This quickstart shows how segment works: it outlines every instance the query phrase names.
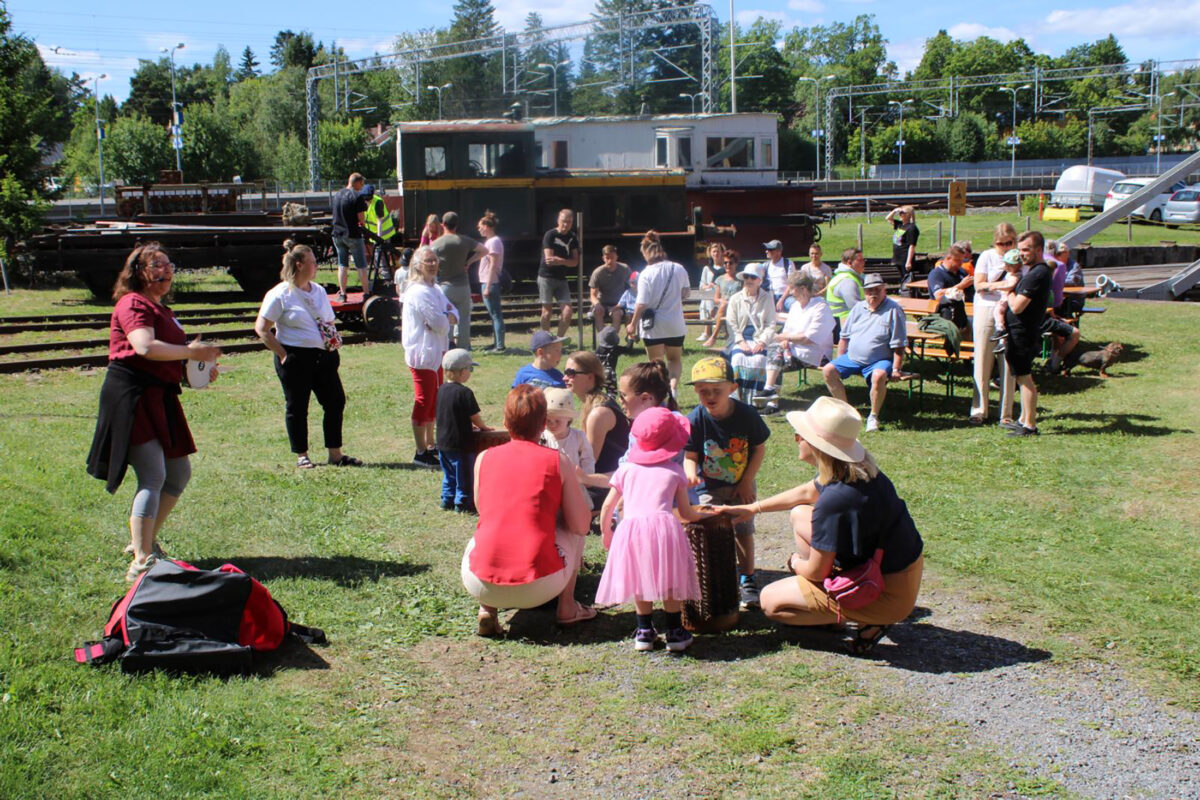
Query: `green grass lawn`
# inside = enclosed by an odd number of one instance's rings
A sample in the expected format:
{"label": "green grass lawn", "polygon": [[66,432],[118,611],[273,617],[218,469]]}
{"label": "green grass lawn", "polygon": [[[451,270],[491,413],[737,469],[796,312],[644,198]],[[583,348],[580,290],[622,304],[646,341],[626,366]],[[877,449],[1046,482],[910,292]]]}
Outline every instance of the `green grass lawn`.
{"label": "green grass lawn", "polygon": [[[877,665],[844,656],[822,635],[776,629],[755,613],[725,637],[702,637],[685,659],[631,651],[632,610],[615,608],[587,628],[557,630],[548,611],[518,612],[506,641],[482,641],[473,636],[474,606],[459,584],[459,562],[474,519],[438,511],[438,475],[409,467],[411,383],[397,344],[348,347],[341,368],[348,395],[345,448],[369,467],[296,472],[283,429],[283,398],[265,352],[227,357],[228,373],[211,389],[187,392],[184,401],[200,450],[193,460],[194,478],[162,537],[171,554],[208,568],[229,560],[264,580],[295,621],[326,629],[328,647],[289,647],[248,678],[125,677],[117,667],[87,668],[71,662],[71,647],[99,635],[110,606],[122,593],[131,480],[113,497],[83,471],[103,371],[0,375],[0,796],[406,796],[675,794],[808,797],[985,796],[1014,784],[1024,795],[1061,792],[996,751],[971,745],[959,727],[860,679]],[[929,381],[923,411],[899,393],[888,399],[882,431],[864,439],[909,505],[926,542],[928,584],[983,604],[992,618],[1023,631],[1021,641],[1061,659],[1102,659],[1123,665],[1154,693],[1192,708],[1200,703],[1198,499],[1200,365],[1194,345],[1200,310],[1195,305],[1110,302],[1108,313],[1085,320],[1085,340],[1125,342],[1127,358],[1106,382],[1090,374],[1043,380],[1041,438],[1012,442],[998,430],[968,428],[962,384],[951,402]],[[759,490],[772,492],[811,478],[781,417],[775,417]],[[495,423],[519,355],[487,356],[472,380],[487,421]],[[779,516],[759,524],[760,568],[774,577],[789,545]],[[580,593],[593,593],[604,559],[597,538],[590,539]],[[821,393],[815,386],[798,393],[792,376],[786,403],[799,408]],[[936,608],[912,626],[946,625]],[[861,383],[853,383],[851,402],[866,403]]]}

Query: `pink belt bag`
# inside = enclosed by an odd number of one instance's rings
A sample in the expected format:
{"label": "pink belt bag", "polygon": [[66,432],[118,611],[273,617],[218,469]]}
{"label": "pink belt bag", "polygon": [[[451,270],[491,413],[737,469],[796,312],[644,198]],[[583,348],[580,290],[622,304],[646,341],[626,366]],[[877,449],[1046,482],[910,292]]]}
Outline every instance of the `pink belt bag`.
{"label": "pink belt bag", "polygon": [[823,582],[823,586],[828,595],[838,603],[840,607],[853,610],[868,606],[879,598],[884,588],[884,583],[881,567],[884,550],[878,548],[870,560],[860,565],[825,578]]}

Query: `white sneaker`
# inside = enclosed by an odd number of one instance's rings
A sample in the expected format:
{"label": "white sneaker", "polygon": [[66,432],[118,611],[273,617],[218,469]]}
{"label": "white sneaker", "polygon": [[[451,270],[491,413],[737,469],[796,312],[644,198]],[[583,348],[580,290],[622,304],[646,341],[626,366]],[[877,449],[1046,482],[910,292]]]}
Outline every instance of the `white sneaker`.
{"label": "white sneaker", "polygon": [[868,432],[877,431],[879,428],[879,421],[875,414],[870,414],[867,419],[865,429]]}

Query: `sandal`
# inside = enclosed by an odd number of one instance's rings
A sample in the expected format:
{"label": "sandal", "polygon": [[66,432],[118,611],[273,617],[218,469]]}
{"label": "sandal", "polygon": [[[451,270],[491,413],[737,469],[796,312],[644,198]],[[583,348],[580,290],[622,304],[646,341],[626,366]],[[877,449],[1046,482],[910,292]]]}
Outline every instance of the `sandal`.
{"label": "sandal", "polygon": [[855,636],[849,644],[850,653],[857,656],[868,655],[878,643],[887,633],[890,627],[889,625],[866,625],[859,627]]}
{"label": "sandal", "polygon": [[561,626],[568,626],[593,619],[597,616],[597,610],[593,607],[578,603],[576,603],[576,613],[570,618],[566,619],[560,618],[556,618],[556,623]]}
{"label": "sandal", "polygon": [[789,556],[785,565],[785,569],[789,574],[793,575],[797,575],[793,566],[792,565],[794,558],[799,554],[794,552],[789,555]]}
{"label": "sandal", "polygon": [[328,463],[333,466],[346,467],[358,467],[363,466],[363,462],[356,458],[346,455],[342,455],[339,459],[329,461]]}
{"label": "sandal", "polygon": [[316,466],[307,455],[302,455],[297,458],[297,468],[303,470],[314,469]]}

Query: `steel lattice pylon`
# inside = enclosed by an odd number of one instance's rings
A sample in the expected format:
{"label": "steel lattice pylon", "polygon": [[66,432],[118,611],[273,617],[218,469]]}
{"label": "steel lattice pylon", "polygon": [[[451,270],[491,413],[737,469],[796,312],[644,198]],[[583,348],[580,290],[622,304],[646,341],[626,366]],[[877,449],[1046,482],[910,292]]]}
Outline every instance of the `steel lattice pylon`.
{"label": "steel lattice pylon", "polygon": [[[414,76],[412,91],[415,100],[419,101],[421,90],[420,68],[422,63],[442,61],[467,56],[501,54],[504,74],[504,92],[519,92],[520,54],[523,49],[585,39],[597,35],[616,34],[623,44],[631,33],[688,24],[697,24],[700,34],[701,66],[699,80],[702,94],[702,113],[711,113],[715,86],[714,31],[716,19],[712,8],[706,4],[688,4],[671,8],[607,17],[595,17],[590,20],[513,33],[500,32],[493,36],[459,42],[440,44],[352,61],[326,64],[309,68],[306,79],[306,109],[311,183],[313,190],[319,190],[320,160],[318,135],[319,105],[317,87],[319,80],[381,69],[412,68]],[[513,70],[511,87],[509,73],[510,63]]]}

